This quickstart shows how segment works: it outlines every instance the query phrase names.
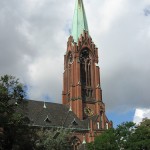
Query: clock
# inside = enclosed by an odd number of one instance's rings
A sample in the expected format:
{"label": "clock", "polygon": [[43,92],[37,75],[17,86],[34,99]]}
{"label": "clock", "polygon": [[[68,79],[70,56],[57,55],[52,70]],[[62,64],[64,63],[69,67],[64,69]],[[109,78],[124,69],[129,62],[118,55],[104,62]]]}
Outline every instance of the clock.
{"label": "clock", "polygon": [[94,115],[94,111],[90,108],[89,107],[85,107],[84,110],[85,114],[88,116],[93,116]]}

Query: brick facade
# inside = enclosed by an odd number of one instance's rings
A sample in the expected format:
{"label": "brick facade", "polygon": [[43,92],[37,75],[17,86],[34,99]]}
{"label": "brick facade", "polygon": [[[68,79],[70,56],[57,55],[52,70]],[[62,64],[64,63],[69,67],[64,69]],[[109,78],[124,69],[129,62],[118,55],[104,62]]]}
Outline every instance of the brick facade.
{"label": "brick facade", "polygon": [[[96,135],[99,134],[106,129],[112,127],[112,122],[110,122],[107,118],[105,114],[105,105],[102,100],[102,92],[100,78],[100,69],[98,65],[98,48],[97,48],[92,40],[92,38],[88,35],[88,31],[84,31],[83,35],[80,36],[77,43],[75,42],[74,41],[72,36],[69,37],[67,44],[67,50],[65,55],[64,56],[64,64],[63,83],[62,100],[62,104],[66,105],[72,109],[72,110],[77,116],[80,120],[84,120],[88,119],[89,121],[89,125],[90,131],[86,132],[85,134],[85,138],[87,142],[89,142],[93,141]],[[83,137],[78,135],[79,139],[83,142]]]}

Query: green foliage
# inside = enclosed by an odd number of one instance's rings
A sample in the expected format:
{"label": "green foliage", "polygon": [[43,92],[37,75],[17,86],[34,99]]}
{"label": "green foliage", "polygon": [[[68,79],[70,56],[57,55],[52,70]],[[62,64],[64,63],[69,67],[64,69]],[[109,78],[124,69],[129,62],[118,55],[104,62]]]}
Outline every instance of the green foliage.
{"label": "green foliage", "polygon": [[[111,130],[107,130],[103,135],[102,133],[102,136],[97,137],[95,140],[95,146],[98,150],[103,149],[109,149],[107,150],[111,149],[115,150],[113,149],[117,150],[118,149],[117,146],[115,134],[115,130],[113,129],[109,129]],[[99,146],[99,141],[101,141],[100,144],[102,146]]]}
{"label": "green foliage", "polygon": [[87,143],[87,149],[90,150],[94,150],[95,148],[94,142],[90,142],[92,143]]}
{"label": "green foliage", "polygon": [[9,75],[5,75],[1,77],[0,78],[0,127],[3,128],[3,134],[0,135],[0,141],[1,149],[3,150],[7,149],[5,150],[13,149],[13,146],[20,142],[21,143],[20,139],[23,137],[25,131],[27,134],[27,129],[26,131],[19,126],[22,125],[25,123],[24,116],[21,112],[22,106],[23,108],[24,103],[23,99],[25,96],[24,86],[18,81],[20,80],[15,78],[15,77]]}
{"label": "green foliage", "polygon": [[112,127],[112,129],[107,130],[99,136],[96,137],[94,143],[92,143],[88,144],[88,150],[119,150],[117,145],[115,131]]}
{"label": "green foliage", "polygon": [[116,129],[111,129],[107,130],[100,135],[96,137],[94,142],[89,144],[88,145],[88,150],[118,150],[122,149],[129,150],[149,150],[150,148],[150,119],[145,119],[140,125],[136,127],[136,125],[132,122],[126,122],[119,125],[118,126]]}
{"label": "green foliage", "polygon": [[9,75],[5,75],[0,78],[0,124],[12,124],[21,123],[21,120],[22,116],[14,113],[16,113],[16,107],[20,107],[18,106],[20,105],[16,106],[16,102],[18,104],[21,104],[23,101],[23,99],[25,96],[24,86],[20,83],[19,84],[19,79],[17,79],[14,77]]}
{"label": "green foliage", "polygon": [[19,79],[17,79],[13,76],[7,75],[3,75],[5,76],[1,76],[0,81],[0,89],[1,99],[2,99],[7,103],[10,99],[14,99],[19,101],[24,98],[25,94],[24,89],[23,91],[23,86],[20,82],[19,84]]}
{"label": "green foliage", "polygon": [[150,119],[144,119],[142,123],[138,126],[136,128],[135,132],[130,136],[127,144],[126,149],[139,150],[149,150],[150,148]]}
{"label": "green foliage", "polygon": [[123,123],[119,125],[118,126],[115,130],[115,135],[118,147],[121,148],[127,147],[126,146],[127,142],[130,136],[131,136],[135,129],[135,123],[131,122],[127,122]]}
{"label": "green foliage", "polygon": [[70,131],[63,129],[56,130],[52,129],[50,130],[40,130],[38,133],[39,140],[36,143],[36,149],[39,150],[70,150],[71,148],[70,140],[69,139]]}

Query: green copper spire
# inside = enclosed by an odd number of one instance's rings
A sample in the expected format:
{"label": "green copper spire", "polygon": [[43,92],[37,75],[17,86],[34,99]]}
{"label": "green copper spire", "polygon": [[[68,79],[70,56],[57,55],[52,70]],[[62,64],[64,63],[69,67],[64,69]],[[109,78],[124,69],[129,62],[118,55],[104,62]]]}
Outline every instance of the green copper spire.
{"label": "green copper spire", "polygon": [[78,39],[85,29],[85,31],[88,31],[88,26],[85,12],[83,2],[82,0],[76,0],[76,2],[74,14],[72,29],[72,35],[75,43],[76,41],[77,43]]}

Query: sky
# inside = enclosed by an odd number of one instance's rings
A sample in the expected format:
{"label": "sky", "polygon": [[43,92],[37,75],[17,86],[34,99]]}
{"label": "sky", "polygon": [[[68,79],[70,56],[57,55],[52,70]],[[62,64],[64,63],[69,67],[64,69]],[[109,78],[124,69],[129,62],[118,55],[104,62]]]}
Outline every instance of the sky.
{"label": "sky", "polygon": [[[103,100],[106,106],[106,111],[109,119],[113,120],[115,126],[124,121],[134,121],[138,122],[143,117],[150,117],[149,108],[150,110],[150,0],[84,0],[85,9],[89,28],[89,32],[94,42],[99,49],[99,64],[101,72],[101,84],[103,92]],[[63,64],[63,56],[66,52],[67,42],[71,30],[75,4],[75,0],[14,0],[0,0],[0,75],[9,74],[18,77],[20,81],[28,86],[28,98],[35,100],[42,100],[61,103]]]}

